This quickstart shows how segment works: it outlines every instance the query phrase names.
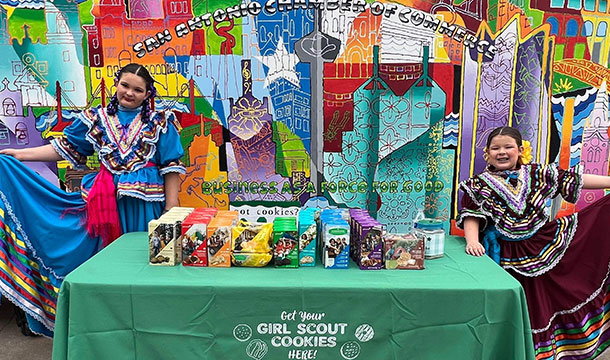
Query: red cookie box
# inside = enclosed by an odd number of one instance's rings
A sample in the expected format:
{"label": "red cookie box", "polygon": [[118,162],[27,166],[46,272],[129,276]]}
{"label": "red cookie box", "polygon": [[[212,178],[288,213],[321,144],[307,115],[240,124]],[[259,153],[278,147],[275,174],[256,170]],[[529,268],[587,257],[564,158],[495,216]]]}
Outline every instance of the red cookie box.
{"label": "red cookie box", "polygon": [[182,242],[182,266],[194,266],[203,267],[208,266],[207,227],[212,218],[212,215],[191,213],[182,224],[182,231],[183,235]]}

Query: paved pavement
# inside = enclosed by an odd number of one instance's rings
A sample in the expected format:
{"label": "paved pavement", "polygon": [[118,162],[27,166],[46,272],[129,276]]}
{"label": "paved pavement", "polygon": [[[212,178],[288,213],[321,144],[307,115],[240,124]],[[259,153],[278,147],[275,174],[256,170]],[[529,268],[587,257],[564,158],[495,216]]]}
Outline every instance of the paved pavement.
{"label": "paved pavement", "polygon": [[0,304],[0,360],[19,360],[23,359],[34,360],[50,360],[52,356],[52,340],[41,336],[33,337],[25,336],[21,333],[21,329],[16,324],[14,308],[12,304],[3,298]]}

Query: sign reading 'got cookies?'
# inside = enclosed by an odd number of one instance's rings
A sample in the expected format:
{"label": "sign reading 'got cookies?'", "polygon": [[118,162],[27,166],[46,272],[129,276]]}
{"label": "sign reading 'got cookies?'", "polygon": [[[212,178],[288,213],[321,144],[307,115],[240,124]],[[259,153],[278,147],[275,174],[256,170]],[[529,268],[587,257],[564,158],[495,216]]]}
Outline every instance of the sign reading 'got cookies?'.
{"label": "sign reading 'got cookies?'", "polygon": [[324,322],[325,313],[312,313],[304,311],[290,310],[279,313],[278,322],[265,322],[253,324],[239,323],[233,329],[233,335],[236,340],[244,343],[244,350],[247,356],[256,360],[262,360],[274,349],[273,353],[277,355],[277,350],[285,350],[285,359],[310,359],[327,358],[353,360],[358,358],[362,348],[366,343],[374,338],[375,334],[373,327],[369,324],[363,323],[353,325],[345,322]]}

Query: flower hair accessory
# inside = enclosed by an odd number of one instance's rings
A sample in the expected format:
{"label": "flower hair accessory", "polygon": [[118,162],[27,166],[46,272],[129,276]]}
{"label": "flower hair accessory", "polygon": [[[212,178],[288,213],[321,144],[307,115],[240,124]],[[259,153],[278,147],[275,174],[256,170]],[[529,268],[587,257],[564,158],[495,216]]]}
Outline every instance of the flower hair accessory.
{"label": "flower hair accessory", "polygon": [[523,150],[520,156],[521,163],[523,164],[527,164],[531,162],[533,158],[532,151],[532,147],[529,141],[523,140],[525,141],[522,141]]}

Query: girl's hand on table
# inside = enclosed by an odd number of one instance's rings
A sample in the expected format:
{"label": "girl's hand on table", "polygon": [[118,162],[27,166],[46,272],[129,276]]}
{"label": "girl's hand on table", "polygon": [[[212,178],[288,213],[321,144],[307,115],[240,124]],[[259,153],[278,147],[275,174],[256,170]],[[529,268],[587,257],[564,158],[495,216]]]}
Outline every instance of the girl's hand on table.
{"label": "girl's hand on table", "polygon": [[465,250],[469,255],[476,256],[481,256],[485,254],[485,249],[481,243],[477,242],[476,243],[472,242],[474,243],[467,243],[466,246]]}

